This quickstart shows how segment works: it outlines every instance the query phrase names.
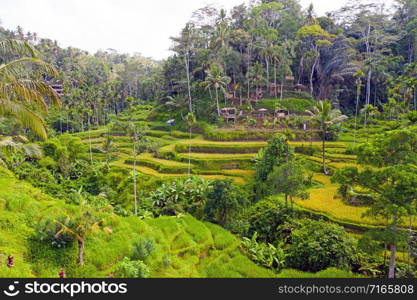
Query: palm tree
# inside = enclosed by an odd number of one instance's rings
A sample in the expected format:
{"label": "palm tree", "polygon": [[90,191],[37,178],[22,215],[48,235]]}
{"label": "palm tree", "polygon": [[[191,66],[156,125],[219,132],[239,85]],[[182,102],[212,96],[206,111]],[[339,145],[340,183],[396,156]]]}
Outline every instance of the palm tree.
{"label": "palm tree", "polygon": [[104,139],[102,146],[99,149],[100,152],[106,155],[106,165],[108,169],[111,161],[116,158],[118,154],[117,151],[117,147],[114,142],[114,138],[110,135],[108,133],[105,137],[105,141]]}
{"label": "palm tree", "polygon": [[346,120],[347,116],[341,114],[340,110],[336,109],[332,109],[332,103],[328,100],[319,101],[317,105],[313,107],[312,111],[307,111],[313,118],[317,123],[321,132],[322,140],[322,159],[323,173],[328,174],[326,167],[325,160],[325,146],[326,136],[328,129],[332,126],[340,123]]}
{"label": "palm tree", "polygon": [[89,207],[81,205],[80,209],[74,217],[73,214],[66,216],[65,222],[61,222],[55,219],[55,223],[60,227],[59,231],[55,234],[55,238],[58,238],[63,235],[69,235],[73,237],[77,240],[78,246],[78,256],[77,261],[79,265],[84,265],[84,260],[85,238],[89,235],[100,229],[101,229],[110,234],[113,232],[109,227],[103,226],[104,220],[97,217]]}
{"label": "palm tree", "polygon": [[138,202],[137,195],[137,174],[136,170],[137,156],[138,152],[144,152],[152,149],[154,146],[152,142],[148,140],[143,131],[144,129],[136,126],[133,122],[129,122],[127,126],[127,131],[132,140],[133,148],[133,158],[134,162],[133,166],[134,196],[134,207],[135,215],[137,215]]}
{"label": "palm tree", "polygon": [[[46,126],[42,118],[32,107],[44,114],[48,113],[47,104],[49,102],[54,105],[59,106],[58,94],[46,82],[35,79],[43,75],[56,77],[58,74],[54,67],[37,58],[35,49],[29,44],[23,41],[13,40],[2,40],[0,43],[0,116],[11,118],[19,122],[25,127],[30,129],[39,137],[43,139],[47,138]],[[22,56],[21,58],[9,61],[4,58]]]}
{"label": "palm tree", "polygon": [[218,116],[220,116],[220,107],[219,102],[218,91],[221,90],[225,95],[227,85],[230,83],[231,79],[230,77],[225,75],[221,66],[214,64],[212,64],[210,68],[206,71],[207,77],[206,75],[206,80],[201,84],[207,89],[214,89],[215,91],[217,110]]}
{"label": "palm tree", "polygon": [[357,126],[357,120],[358,116],[359,104],[360,97],[362,85],[362,79],[360,79],[364,76],[364,72],[362,70],[358,70],[354,75],[356,78],[357,89],[356,90],[356,98],[355,111],[354,130],[354,144],[356,144]]}
{"label": "palm tree", "polygon": [[192,131],[192,127],[194,123],[195,125],[196,119],[196,118],[194,114],[192,113],[188,113],[186,117],[187,124],[189,128],[189,148],[188,167],[188,173],[187,171],[188,176],[190,176],[191,166],[191,145]]}
{"label": "palm tree", "polygon": [[174,112],[187,106],[188,102],[188,99],[185,97],[181,95],[176,95],[174,96],[167,96],[166,99],[165,106],[167,106],[169,110],[173,111]]}

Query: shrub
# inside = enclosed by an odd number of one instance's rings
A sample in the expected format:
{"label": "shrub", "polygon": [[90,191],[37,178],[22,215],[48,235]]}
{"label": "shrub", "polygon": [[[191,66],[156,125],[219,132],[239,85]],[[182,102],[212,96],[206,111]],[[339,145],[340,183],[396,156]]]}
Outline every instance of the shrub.
{"label": "shrub", "polygon": [[154,242],[151,240],[147,238],[143,238],[133,243],[132,259],[134,260],[138,260],[145,261],[152,253],[155,249]]}
{"label": "shrub", "polygon": [[288,255],[287,260],[288,266],[305,271],[316,272],[323,270],[329,267],[334,267],[342,269],[350,269],[350,266],[353,261],[353,255],[357,252],[354,246],[353,240],[349,237],[341,226],[321,221],[305,219],[301,222],[300,220],[291,234],[291,243],[287,250]]}
{"label": "shrub", "polygon": [[248,196],[245,190],[244,190],[239,186],[232,183],[232,180],[215,180],[212,184],[212,188],[207,195],[207,200],[204,211],[206,218],[210,221],[215,222],[224,226],[228,224],[230,218],[246,206],[248,201]]}
{"label": "shrub", "polygon": [[290,220],[291,215],[289,210],[286,208],[282,202],[275,198],[267,198],[258,202],[249,209],[246,213],[246,218],[249,222],[249,226],[247,236],[251,236],[257,231],[259,241],[260,240],[266,242],[271,243],[275,242],[278,238],[280,234],[277,228]]}
{"label": "shrub", "polygon": [[276,270],[281,270],[285,265],[285,254],[281,246],[276,247],[270,243],[266,244],[257,242],[257,235],[255,232],[251,239],[244,237],[242,243],[243,246],[248,253],[250,258],[255,262],[265,267]]}
{"label": "shrub", "polygon": [[126,257],[117,265],[117,266],[115,270],[115,276],[119,278],[145,278],[149,277],[149,273],[150,273],[148,266],[143,262],[139,260],[133,261]]}

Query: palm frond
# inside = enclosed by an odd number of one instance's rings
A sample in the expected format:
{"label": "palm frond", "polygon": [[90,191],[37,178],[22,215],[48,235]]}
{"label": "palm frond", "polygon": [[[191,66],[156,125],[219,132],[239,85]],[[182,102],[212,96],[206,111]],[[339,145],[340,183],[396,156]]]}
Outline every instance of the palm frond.
{"label": "palm frond", "polygon": [[5,55],[27,55],[32,57],[36,57],[37,56],[37,52],[35,48],[31,45],[25,41],[10,39],[6,39],[8,40],[4,40],[0,41],[0,56]]}
{"label": "palm frond", "polygon": [[20,122],[21,122],[24,127],[28,128],[33,131],[36,135],[42,139],[47,139],[46,127],[44,122],[42,118],[35,113],[30,110],[23,105],[19,103],[8,101],[0,98],[0,116],[11,116],[15,118]]}
{"label": "palm frond", "polygon": [[59,76],[57,70],[51,65],[35,57],[26,57],[17,59],[2,65],[0,65],[0,75],[5,76],[11,77],[19,79],[27,75],[23,68],[27,65],[31,65],[37,68],[37,71],[40,73],[55,77]]}

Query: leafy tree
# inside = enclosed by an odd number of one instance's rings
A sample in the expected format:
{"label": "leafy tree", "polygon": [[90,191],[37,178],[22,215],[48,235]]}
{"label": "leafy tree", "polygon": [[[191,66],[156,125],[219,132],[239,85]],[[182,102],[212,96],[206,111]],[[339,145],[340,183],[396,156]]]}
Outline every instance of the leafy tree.
{"label": "leafy tree", "polygon": [[226,226],[231,218],[239,211],[241,210],[247,205],[248,199],[247,193],[241,188],[233,184],[231,180],[216,180],[212,183],[212,187],[210,191],[207,195],[207,200],[204,211],[206,217],[209,221],[213,221],[223,226]]}
{"label": "leafy tree", "polygon": [[99,218],[93,213],[92,209],[84,205],[81,205],[78,211],[67,216],[68,220],[64,223],[58,220],[54,221],[60,226],[59,231],[55,233],[55,238],[58,238],[63,235],[67,235],[71,236],[77,240],[78,246],[78,257],[77,261],[79,265],[83,265],[84,261],[85,239],[90,235],[100,229],[110,234],[113,232],[109,227],[103,225],[105,220]]}
{"label": "leafy tree", "polygon": [[307,198],[308,194],[306,191],[308,187],[308,179],[305,171],[303,166],[298,162],[293,160],[276,167],[268,176],[267,181],[270,188],[270,192],[278,194],[284,194],[285,198],[285,203],[287,207],[288,198],[290,198],[291,204],[293,209],[293,197]]}
{"label": "leafy tree", "polygon": [[269,141],[267,147],[260,151],[260,155],[255,165],[255,177],[257,181],[261,182],[265,182],[268,176],[272,171],[275,166],[278,166],[292,159],[293,154],[288,144],[288,141],[286,137],[280,135],[276,135]]}
{"label": "leafy tree", "polygon": [[313,82],[313,77],[316,70],[317,65],[320,59],[320,48],[326,47],[330,47],[335,36],[331,34],[326,31],[318,24],[314,20],[313,24],[301,27],[297,33],[297,38],[306,43],[309,50],[314,58],[313,57],[313,62],[311,68],[309,79],[310,83],[310,92],[312,96],[314,90]]}
{"label": "leafy tree", "polygon": [[404,217],[416,215],[417,184],[416,166],[417,152],[416,144],[417,138],[416,133],[405,130],[398,130],[385,133],[375,138],[371,143],[360,145],[357,152],[359,162],[383,169],[377,169],[367,168],[362,171],[352,167],[340,169],[334,176],[332,180],[341,184],[352,186],[360,186],[371,195],[373,200],[367,214],[378,217],[391,219],[386,226],[387,238],[391,252],[389,267],[389,278],[395,277],[395,264],[397,245],[401,237],[398,227]]}

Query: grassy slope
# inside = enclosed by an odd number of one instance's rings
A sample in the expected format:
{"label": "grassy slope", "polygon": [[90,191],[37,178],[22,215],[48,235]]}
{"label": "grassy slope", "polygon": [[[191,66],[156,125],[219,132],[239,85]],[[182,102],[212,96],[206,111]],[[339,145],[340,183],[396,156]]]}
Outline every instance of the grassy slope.
{"label": "grassy slope", "polygon": [[15,268],[0,267],[0,277],[57,277],[58,270],[63,267],[69,276],[80,277],[104,277],[111,276],[117,262],[130,255],[133,241],[146,237],[154,242],[155,250],[146,262],[151,268],[153,277],[274,277],[274,273],[258,266],[248,259],[240,250],[240,241],[230,233],[218,226],[201,222],[190,216],[176,217],[164,217],[142,220],[135,217],[122,217],[114,216],[106,222],[114,230],[112,235],[98,232],[86,241],[86,265],[81,268],[75,265],[76,251],[75,246],[64,249],[53,249],[48,242],[39,242],[32,239],[35,233],[36,221],[45,216],[53,216],[73,207],[66,205],[61,201],[47,196],[26,183],[15,179],[7,170],[0,168],[0,255],[3,262],[9,254],[15,256]]}

